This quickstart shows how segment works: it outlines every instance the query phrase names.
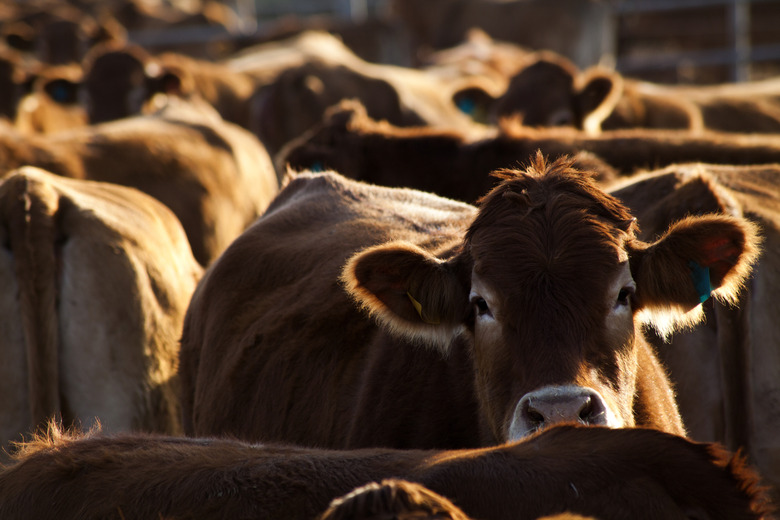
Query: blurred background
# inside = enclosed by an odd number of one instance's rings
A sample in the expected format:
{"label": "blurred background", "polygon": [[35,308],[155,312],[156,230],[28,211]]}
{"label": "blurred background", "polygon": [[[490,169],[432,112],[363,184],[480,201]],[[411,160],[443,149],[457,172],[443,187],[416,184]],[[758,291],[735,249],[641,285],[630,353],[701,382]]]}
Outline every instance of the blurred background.
{"label": "blurred background", "polygon": [[[609,66],[626,75],[655,82],[705,84],[763,79],[777,74],[780,60],[780,3],[776,0],[340,0],[5,0],[0,4],[3,44],[18,51],[38,54],[37,59],[48,62],[75,60],[92,39],[115,37],[124,30],[127,40],[153,52],[176,51],[212,60],[221,59],[253,44],[288,37],[305,29],[323,29],[339,36],[354,52],[367,61],[407,66],[424,65],[433,52],[460,44],[471,28],[478,27],[493,39],[514,43],[532,49],[548,49],[564,55],[581,68],[596,64]],[[62,32],[75,23],[82,39],[81,48],[66,48],[59,39],[58,49],[46,49],[44,26],[58,24]]]}

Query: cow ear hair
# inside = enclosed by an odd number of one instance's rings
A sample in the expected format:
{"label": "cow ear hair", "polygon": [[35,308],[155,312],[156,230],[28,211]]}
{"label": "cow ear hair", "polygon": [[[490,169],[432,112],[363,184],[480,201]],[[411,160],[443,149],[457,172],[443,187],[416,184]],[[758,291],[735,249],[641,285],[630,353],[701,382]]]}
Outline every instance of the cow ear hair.
{"label": "cow ear hair", "polygon": [[346,264],[342,273],[342,279],[347,291],[356,301],[391,332],[412,341],[433,346],[445,352],[453,337],[460,331],[468,300],[467,288],[462,286],[453,266],[412,244],[403,242],[393,242],[372,247],[355,254]]}
{"label": "cow ear hair", "polygon": [[641,320],[655,327],[662,335],[667,336],[676,329],[694,325],[702,319],[701,304],[711,296],[725,303],[732,304],[736,302],[758,256],[760,240],[756,226],[748,220],[724,215],[711,214],[697,217],[689,216],[671,225],[665,234],[658,240],[651,244],[636,242],[628,244],[632,273],[637,286],[634,303]]}
{"label": "cow ear hair", "polygon": [[576,110],[581,120],[581,129],[594,135],[600,132],[602,124],[614,110],[623,92],[623,78],[618,74],[599,67],[593,67],[582,73],[577,79],[576,92],[574,101]]}

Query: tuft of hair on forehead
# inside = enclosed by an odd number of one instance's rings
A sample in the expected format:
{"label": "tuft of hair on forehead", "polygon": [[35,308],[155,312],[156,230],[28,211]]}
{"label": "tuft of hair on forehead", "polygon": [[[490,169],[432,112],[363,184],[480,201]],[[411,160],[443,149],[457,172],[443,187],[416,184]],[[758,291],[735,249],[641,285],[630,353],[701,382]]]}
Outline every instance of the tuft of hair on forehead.
{"label": "tuft of hair on forehead", "polygon": [[524,169],[499,169],[490,174],[502,181],[476,202],[481,211],[478,220],[486,220],[488,214],[506,206],[502,201],[507,200],[516,203],[516,209],[524,210],[526,215],[535,209],[542,207],[556,194],[564,193],[578,201],[596,216],[608,220],[621,230],[632,235],[638,232],[636,220],[625,206],[616,198],[603,191],[598,185],[595,179],[595,173],[575,168],[576,158],[562,156],[551,162],[539,150]]}

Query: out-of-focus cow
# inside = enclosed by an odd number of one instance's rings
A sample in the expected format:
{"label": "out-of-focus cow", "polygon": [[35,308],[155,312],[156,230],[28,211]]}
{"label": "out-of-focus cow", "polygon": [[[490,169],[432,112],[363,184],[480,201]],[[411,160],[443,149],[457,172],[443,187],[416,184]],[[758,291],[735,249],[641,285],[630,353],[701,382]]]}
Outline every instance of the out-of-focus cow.
{"label": "out-of-focus cow", "polygon": [[180,223],[173,214],[158,201],[134,189],[111,184],[64,178],[27,166],[11,173],[0,182],[0,350],[3,359],[0,381],[0,442],[4,448],[56,415],[66,423],[77,422],[87,427],[98,419],[108,431],[144,430],[172,433],[181,432],[176,379],[178,341],[186,308],[202,270],[193,257]]}
{"label": "out-of-focus cow", "polygon": [[207,272],[193,297],[183,331],[180,369],[186,432],[198,435],[230,434],[249,440],[276,440],[319,446],[459,447],[485,445],[520,438],[540,427],[563,420],[615,426],[645,425],[676,433],[684,432],[664,370],[638,328],[644,322],[672,332],[677,324],[695,324],[701,316],[701,303],[711,295],[732,302],[757,253],[754,227],[745,220],[720,215],[686,219],[671,226],[660,240],[650,243],[636,240],[633,216],[617,200],[598,189],[594,181],[562,159],[550,164],[538,157],[526,171],[504,170],[500,183],[482,201],[479,209],[421,192],[365,185],[331,173],[302,175],[291,182],[256,223],[237,239]]}
{"label": "out-of-focus cow", "polygon": [[59,434],[27,445],[15,464],[0,471],[0,516],[5,519],[54,518],[61,520],[82,520],[146,518],[184,518],[202,520],[233,518],[276,520],[314,518],[328,507],[330,501],[370,482],[391,478],[416,482],[451,501],[470,517],[483,520],[531,520],[565,511],[610,520],[639,520],[707,518],[713,520],[768,520],[772,518],[757,476],[739,456],[732,456],[717,445],[701,444],[650,429],[585,428],[558,425],[526,441],[477,450],[433,451],[376,449],[352,451],[335,451],[271,445],[249,445],[231,440],[119,435],[74,439]]}
{"label": "out-of-focus cow", "polygon": [[153,57],[140,47],[131,45],[106,45],[95,48],[86,59],[83,89],[86,106],[92,123],[103,122],[139,114],[143,111],[145,103],[157,93],[187,98],[200,97],[214,107],[224,119],[247,128],[249,124],[249,100],[255,88],[255,82],[248,74],[234,70],[225,64],[192,58],[181,54],[166,53]]}
{"label": "out-of-focus cow", "polygon": [[170,207],[183,224],[196,259],[204,265],[209,263],[262,212],[278,190],[278,180],[267,152],[252,134],[245,130],[222,120],[210,106],[174,102],[167,105],[154,114],[85,127],[46,136],[24,136],[0,127],[0,167],[4,171],[24,165],[35,165],[67,177],[104,181],[134,187],[153,196]]}
{"label": "out-of-focus cow", "polygon": [[705,129],[729,132],[752,133],[778,133],[780,129],[780,80],[774,79],[747,83],[706,86],[661,85],[625,78],[617,72],[595,66],[582,72],[564,58],[548,53],[516,74],[503,94],[496,99],[491,110],[491,121],[496,122],[502,117],[521,115],[524,124],[531,126],[574,126],[593,134],[606,130],[629,128],[685,129],[699,132]]}
{"label": "out-of-focus cow", "polygon": [[594,154],[622,175],[633,173],[638,169],[656,168],[671,164],[697,161],[727,164],[762,164],[780,162],[780,138],[774,135],[750,135],[709,132],[694,136],[686,131],[637,129],[606,132],[598,136],[589,136],[577,130],[565,128],[530,128],[508,122],[496,131],[475,137],[472,133],[419,127],[413,128],[400,128],[368,118],[364,110],[356,102],[346,102],[332,111],[324,122],[291,143],[277,155],[277,168],[283,168],[288,164],[294,169],[333,169],[349,177],[388,186],[407,186],[466,201],[473,201],[493,185],[489,175],[495,169],[515,166],[539,150],[548,156],[572,155],[584,151]]}
{"label": "out-of-focus cow", "polygon": [[31,91],[22,98],[17,109],[14,125],[21,133],[51,133],[87,125],[87,113],[79,103],[79,96],[78,91],[81,80],[81,67],[72,65],[70,66],[46,67],[39,70],[31,83]]}

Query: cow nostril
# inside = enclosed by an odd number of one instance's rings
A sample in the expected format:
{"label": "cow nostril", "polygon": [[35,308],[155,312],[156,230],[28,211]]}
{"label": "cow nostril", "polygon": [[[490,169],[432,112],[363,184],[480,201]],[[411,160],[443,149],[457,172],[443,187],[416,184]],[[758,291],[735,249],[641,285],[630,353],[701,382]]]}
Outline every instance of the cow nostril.
{"label": "cow nostril", "polygon": [[592,399],[589,396],[585,401],[579,413],[579,418],[583,423],[588,424],[594,413],[594,408]]}
{"label": "cow nostril", "polygon": [[541,427],[544,424],[545,420],[544,416],[540,413],[534,410],[529,409],[527,413],[527,419],[529,424],[537,428]]}
{"label": "cow nostril", "polygon": [[544,425],[545,417],[543,413],[538,410],[532,405],[530,400],[528,400],[523,408],[523,415],[524,415],[529,427],[533,429],[537,429]]}

